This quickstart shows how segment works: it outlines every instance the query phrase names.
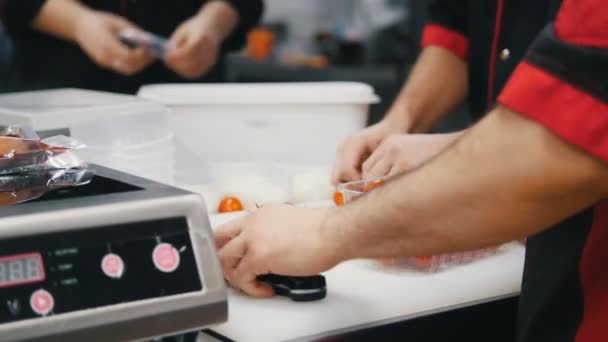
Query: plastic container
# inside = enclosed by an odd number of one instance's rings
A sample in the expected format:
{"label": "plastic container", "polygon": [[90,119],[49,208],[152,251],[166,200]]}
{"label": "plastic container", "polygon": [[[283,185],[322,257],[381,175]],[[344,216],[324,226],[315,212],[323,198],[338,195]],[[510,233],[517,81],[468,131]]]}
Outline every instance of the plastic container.
{"label": "plastic container", "polygon": [[330,165],[334,158],[337,145],[349,135],[365,127],[369,105],[379,101],[372,88],[365,84],[342,82],[322,83],[219,84],[170,84],[146,86],[140,90],[139,96],[145,99],[158,102],[169,107],[172,111],[169,122],[176,139],[177,184],[205,184],[209,181],[208,162],[230,162],[246,160],[323,165]]}
{"label": "plastic container", "polygon": [[59,90],[24,92],[0,95],[0,124],[18,124],[32,126],[42,137],[59,134],[69,135],[88,146],[78,152],[85,161],[99,164],[143,177],[166,183],[173,184],[175,176],[175,149],[173,135],[170,129],[167,108],[157,103],[145,100],[139,97],[76,89],[57,89]]}
{"label": "plastic container", "polygon": [[382,178],[377,178],[373,179],[369,179],[340,184],[338,187],[338,191],[342,194],[344,203],[346,204],[355,200],[371,190],[376,186],[383,185],[384,179]]}
{"label": "plastic container", "polygon": [[121,150],[122,149],[137,149],[146,148],[149,144],[162,143],[169,139],[171,139],[173,135],[169,127],[169,117],[167,109],[156,104],[148,103],[150,104],[139,104],[135,106],[130,106],[115,108],[105,118],[97,118],[83,119],[70,125],[70,135],[76,139],[86,142],[87,146],[97,148]]}
{"label": "plastic container", "polygon": [[[408,269],[426,272],[437,272],[452,266],[470,263],[489,256],[494,255],[500,251],[500,247],[490,247],[473,251],[426,256],[420,256],[396,258],[377,260],[375,261],[382,267],[388,269]],[[337,191],[341,194],[344,204],[354,201],[363,196],[368,192],[379,186],[383,186],[385,178],[374,178],[340,184]]]}
{"label": "plastic container", "polygon": [[492,256],[500,252],[500,247],[491,247],[469,252],[454,253],[428,256],[423,256],[396,258],[390,259],[378,260],[379,265],[388,269],[410,269],[425,272],[437,272],[453,266],[468,264],[486,257]]}
{"label": "plastic container", "polygon": [[111,116],[117,120],[101,119],[85,120],[73,125],[70,129],[73,137],[79,140],[87,142],[88,148],[84,149],[82,154],[85,160],[110,167],[125,172],[145,177],[162,183],[173,184],[175,179],[175,152],[174,137],[169,127],[167,109],[156,104],[141,104],[137,106],[120,108],[113,112]]}
{"label": "plastic container", "polygon": [[208,204],[209,210],[214,211],[223,197],[233,196],[239,198],[244,205],[246,209],[253,209],[257,205],[263,205],[271,203],[303,203],[330,200],[333,190],[330,180],[330,169],[313,165],[282,163],[271,163],[251,161],[245,162],[221,162],[211,163],[209,169],[209,177],[210,181],[203,194]]}
{"label": "plastic container", "polygon": [[55,132],[65,134],[74,125],[84,121],[109,118],[122,109],[143,106],[149,108],[153,104],[138,97],[111,93],[70,88],[60,89],[0,94],[0,124],[5,125],[26,125],[32,127],[44,138]]}
{"label": "plastic container", "polygon": [[162,183],[173,184],[175,179],[175,149],[173,136],[164,138],[147,143],[128,146],[106,148],[100,147],[87,147],[80,152],[84,159],[98,164],[103,165],[125,172],[145,177]]}

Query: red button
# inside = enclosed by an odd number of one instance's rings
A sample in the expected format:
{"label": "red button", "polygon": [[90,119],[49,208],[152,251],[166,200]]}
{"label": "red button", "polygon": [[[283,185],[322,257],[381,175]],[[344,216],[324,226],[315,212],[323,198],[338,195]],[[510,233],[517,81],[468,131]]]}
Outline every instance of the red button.
{"label": "red button", "polygon": [[155,247],[152,256],[153,262],[157,269],[161,271],[166,273],[170,273],[174,271],[179,267],[180,261],[180,257],[179,253],[171,244],[167,243],[161,243]]}
{"label": "red button", "polygon": [[33,311],[38,314],[44,316],[48,315],[53,309],[55,304],[53,296],[46,290],[41,289],[36,291],[31,295],[30,300],[30,305]]}
{"label": "red button", "polygon": [[120,256],[112,253],[111,253],[104,256],[101,263],[101,268],[105,275],[111,278],[117,279],[121,278],[124,273],[125,267],[123,260]]}

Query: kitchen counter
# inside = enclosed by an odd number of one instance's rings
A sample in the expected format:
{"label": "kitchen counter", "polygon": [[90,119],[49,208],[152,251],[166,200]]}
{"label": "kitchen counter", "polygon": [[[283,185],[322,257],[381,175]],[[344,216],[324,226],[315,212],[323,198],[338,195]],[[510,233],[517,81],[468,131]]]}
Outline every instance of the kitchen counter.
{"label": "kitchen counter", "polygon": [[[281,297],[269,299],[253,299],[230,289],[229,302],[229,321],[210,329],[234,341],[265,341],[312,340],[415,318],[514,296],[519,294],[524,260],[524,247],[518,243],[511,243],[503,247],[497,255],[432,274],[412,271],[388,271],[367,260],[357,260],[344,263],[326,273],[328,293],[324,300],[310,303],[296,303]],[[215,227],[239,215],[211,215],[211,226]]]}

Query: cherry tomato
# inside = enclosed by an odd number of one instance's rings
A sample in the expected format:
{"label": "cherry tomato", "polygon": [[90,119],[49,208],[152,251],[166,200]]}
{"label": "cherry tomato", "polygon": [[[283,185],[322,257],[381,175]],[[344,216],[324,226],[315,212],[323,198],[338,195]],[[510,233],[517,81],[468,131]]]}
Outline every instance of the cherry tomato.
{"label": "cherry tomato", "polygon": [[368,183],[365,187],[364,192],[368,192],[379,186],[383,185],[385,183],[382,179],[378,179]]}
{"label": "cherry tomato", "polygon": [[336,206],[343,206],[345,203],[345,201],[343,193],[339,191],[336,191],[333,196],[333,200]]}
{"label": "cherry tomato", "polygon": [[432,268],[433,264],[433,256],[415,256],[417,257],[413,257],[413,261],[414,265],[417,269],[424,270],[428,270]]}
{"label": "cherry tomato", "polygon": [[222,200],[219,205],[218,210],[219,213],[225,213],[242,211],[243,210],[243,206],[241,202],[238,198],[234,197],[227,197],[223,199]]}

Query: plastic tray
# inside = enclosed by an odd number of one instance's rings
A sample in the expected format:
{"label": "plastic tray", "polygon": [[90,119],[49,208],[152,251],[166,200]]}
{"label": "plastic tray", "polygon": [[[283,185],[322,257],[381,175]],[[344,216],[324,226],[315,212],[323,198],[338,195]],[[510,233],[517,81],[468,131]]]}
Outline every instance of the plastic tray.
{"label": "plastic tray", "polygon": [[[457,265],[467,264],[489,256],[494,255],[500,251],[500,247],[489,247],[483,249],[471,251],[427,256],[403,257],[377,260],[378,264],[384,268],[391,269],[411,269],[426,272],[435,272]],[[384,184],[385,178],[375,178],[340,184],[338,190],[342,197],[342,201],[346,204],[359,198],[375,188]]]}

